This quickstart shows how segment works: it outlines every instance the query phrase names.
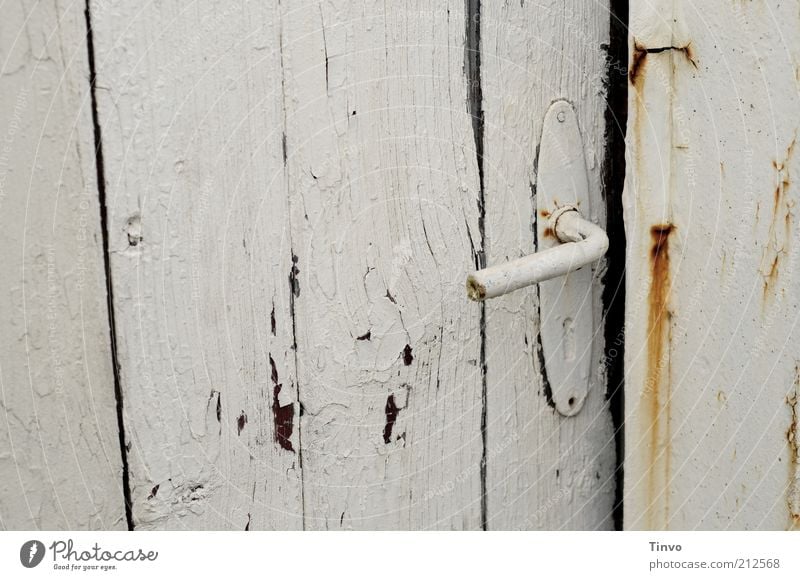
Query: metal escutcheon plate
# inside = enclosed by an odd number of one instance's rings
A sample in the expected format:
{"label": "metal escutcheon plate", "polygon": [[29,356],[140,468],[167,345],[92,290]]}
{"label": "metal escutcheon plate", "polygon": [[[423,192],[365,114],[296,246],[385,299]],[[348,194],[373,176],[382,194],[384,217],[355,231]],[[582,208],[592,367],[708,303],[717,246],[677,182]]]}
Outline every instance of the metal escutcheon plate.
{"label": "metal escutcheon plate", "polygon": [[[562,277],[539,283],[540,331],[545,377],[549,384],[556,410],[565,417],[575,415],[582,407],[589,390],[592,343],[594,335],[592,286],[593,273],[590,265]],[[588,179],[581,136],[576,115],[570,103],[556,100],[550,107],[545,117],[539,155],[536,193],[537,215],[537,253],[560,244],[549,226],[548,217],[554,209],[568,204],[576,206],[586,217],[591,216]]]}

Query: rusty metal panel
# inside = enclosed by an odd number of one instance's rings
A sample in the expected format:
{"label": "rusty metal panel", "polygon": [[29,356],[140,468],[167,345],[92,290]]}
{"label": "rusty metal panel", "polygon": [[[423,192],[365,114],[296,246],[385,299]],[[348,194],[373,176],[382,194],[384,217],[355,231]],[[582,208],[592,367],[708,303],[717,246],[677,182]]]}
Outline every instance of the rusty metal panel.
{"label": "rusty metal panel", "polygon": [[798,318],[800,283],[797,268],[797,186],[792,182],[800,163],[794,154],[800,111],[798,90],[800,43],[797,1],[774,4],[705,1],[632,3],[630,46],[629,109],[625,215],[628,244],[626,324],[625,527],[631,529],[790,529],[800,524],[797,458]]}

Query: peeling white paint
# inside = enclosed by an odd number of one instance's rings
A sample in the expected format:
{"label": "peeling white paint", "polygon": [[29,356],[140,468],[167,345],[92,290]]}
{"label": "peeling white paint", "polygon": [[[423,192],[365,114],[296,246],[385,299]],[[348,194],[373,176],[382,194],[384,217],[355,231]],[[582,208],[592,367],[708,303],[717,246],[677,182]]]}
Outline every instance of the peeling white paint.
{"label": "peeling white paint", "polygon": [[32,3],[4,4],[0,26],[0,239],[0,515],[0,529],[126,529],[122,484],[122,466],[117,426],[95,164],[85,23],[82,4]]}

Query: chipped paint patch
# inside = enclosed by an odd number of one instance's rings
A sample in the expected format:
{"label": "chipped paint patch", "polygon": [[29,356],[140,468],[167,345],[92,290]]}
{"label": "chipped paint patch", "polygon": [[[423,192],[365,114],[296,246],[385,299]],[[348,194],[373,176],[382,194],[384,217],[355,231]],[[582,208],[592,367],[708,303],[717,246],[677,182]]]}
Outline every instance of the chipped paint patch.
{"label": "chipped paint patch", "polygon": [[270,354],[269,358],[271,369],[271,378],[273,385],[273,398],[272,409],[274,425],[274,440],[285,450],[295,452],[291,439],[293,431],[295,410],[293,401],[283,405],[281,404],[280,397],[283,385],[279,381],[276,363]]}
{"label": "chipped paint patch", "polygon": [[391,441],[392,432],[399,413],[399,409],[395,401],[394,395],[390,394],[387,399],[385,410],[386,421],[383,432],[384,443],[388,445]]}
{"label": "chipped paint patch", "polygon": [[272,410],[274,422],[274,434],[275,440],[283,450],[295,452],[291,439],[293,431],[295,410],[293,402],[286,405],[280,405],[281,384],[276,384],[273,389],[273,399]]}
{"label": "chipped paint patch", "polygon": [[647,420],[643,426],[647,433],[648,451],[647,491],[648,495],[647,520],[649,529],[665,529],[669,518],[668,485],[670,476],[671,442],[670,424],[671,416],[670,400],[671,396],[668,373],[669,359],[670,322],[671,315],[668,308],[670,288],[670,273],[669,240],[674,228],[673,224],[659,224],[651,227],[651,249],[650,253],[651,281],[648,306],[647,375],[646,385],[642,392],[643,404]]}

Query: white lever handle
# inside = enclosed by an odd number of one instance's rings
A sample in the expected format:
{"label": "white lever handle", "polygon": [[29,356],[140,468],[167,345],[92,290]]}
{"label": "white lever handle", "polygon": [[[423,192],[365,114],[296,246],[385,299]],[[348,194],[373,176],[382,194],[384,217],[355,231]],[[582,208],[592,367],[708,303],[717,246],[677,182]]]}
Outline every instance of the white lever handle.
{"label": "white lever handle", "polygon": [[467,277],[467,293],[470,299],[479,301],[500,296],[527,286],[557,277],[579,269],[598,260],[606,253],[609,243],[606,232],[598,226],[582,217],[576,208],[568,205],[555,210],[549,218],[549,230],[561,244],[543,251],[508,262],[474,272]]}
{"label": "white lever handle", "polygon": [[589,392],[593,376],[593,340],[597,333],[594,323],[595,304],[593,271],[586,266],[600,259],[608,249],[609,241],[604,230],[581,216],[578,208],[586,215],[591,215],[591,188],[584,157],[584,149],[576,113],[571,104],[563,99],[551,104],[545,116],[540,143],[536,176],[536,218],[537,253],[472,273],[467,277],[467,294],[472,300],[483,301],[538,283],[537,298],[539,334],[537,338],[542,389],[548,400],[563,417],[573,416],[580,411]]}

